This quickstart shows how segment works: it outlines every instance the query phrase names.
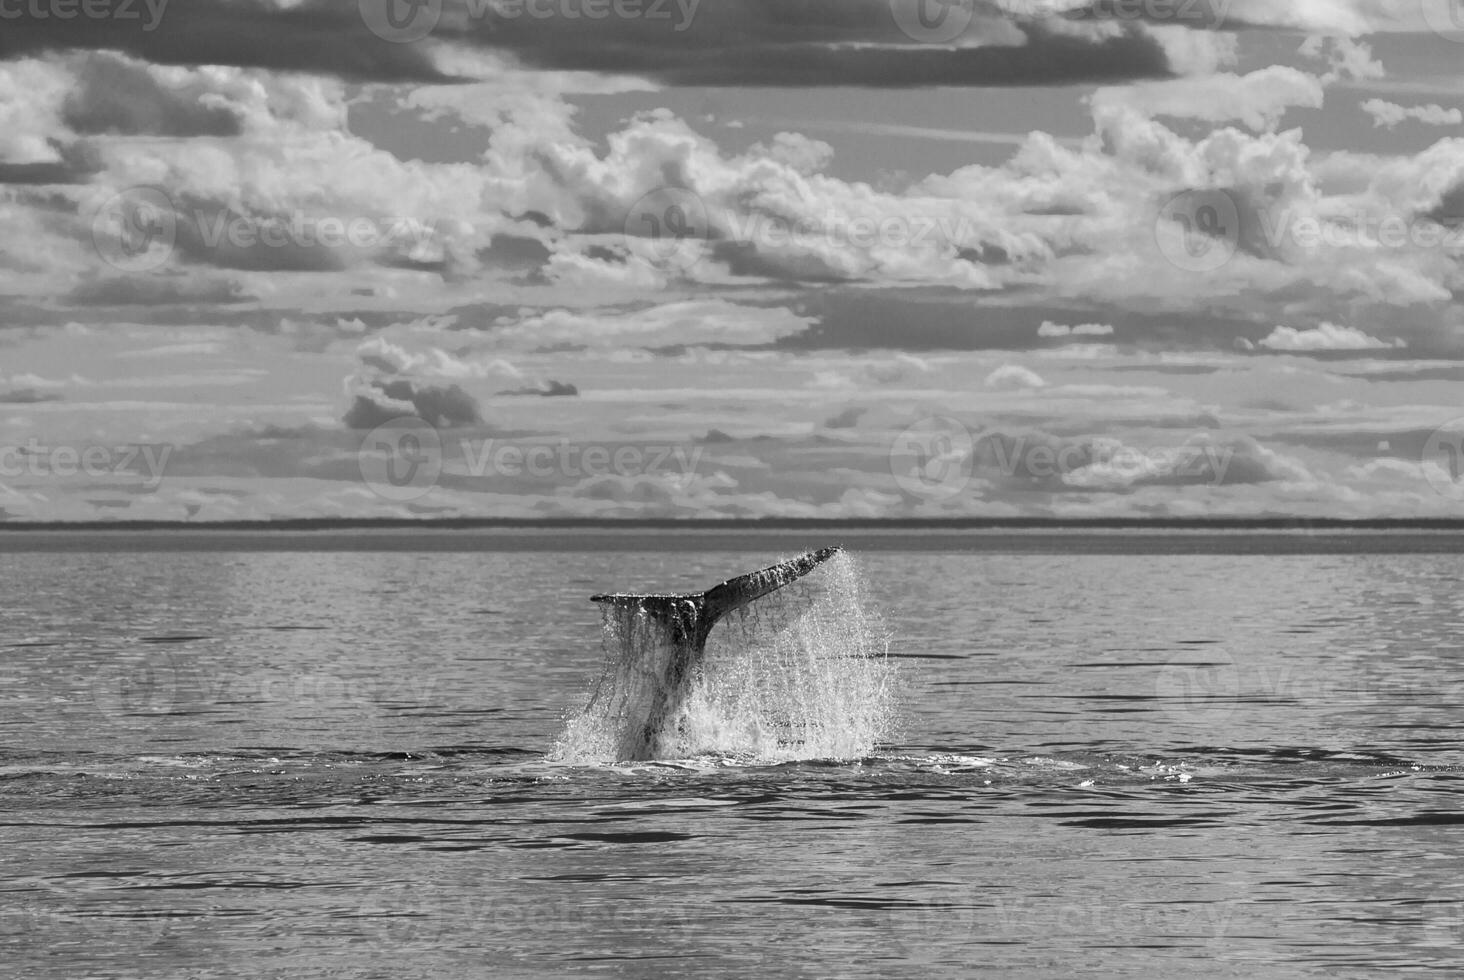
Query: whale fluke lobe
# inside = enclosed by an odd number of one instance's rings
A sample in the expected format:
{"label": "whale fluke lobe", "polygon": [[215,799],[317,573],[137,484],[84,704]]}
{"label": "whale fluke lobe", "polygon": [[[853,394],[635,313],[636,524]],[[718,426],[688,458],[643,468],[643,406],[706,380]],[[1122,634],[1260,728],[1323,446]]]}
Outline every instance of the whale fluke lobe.
{"label": "whale fluke lobe", "polygon": [[710,632],[719,619],[799,579],[842,551],[839,547],[820,549],[748,574],[731,578],[702,593],[670,594],[600,594],[590,600],[602,604],[606,633],[640,652],[636,657],[623,657],[593,695],[590,706],[603,697],[616,697],[621,701],[614,709],[623,719],[616,756],[626,761],[653,758],[664,726],[686,692],[690,679],[701,661]]}

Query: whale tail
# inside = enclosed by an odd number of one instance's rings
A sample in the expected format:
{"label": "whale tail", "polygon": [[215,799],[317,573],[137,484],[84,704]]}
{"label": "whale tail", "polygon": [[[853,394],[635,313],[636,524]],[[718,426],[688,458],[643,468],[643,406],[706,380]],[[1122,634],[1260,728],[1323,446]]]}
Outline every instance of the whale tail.
{"label": "whale tail", "polygon": [[591,704],[613,690],[626,700],[618,707],[624,721],[617,756],[624,760],[653,758],[665,723],[685,694],[692,675],[702,659],[710,632],[719,619],[805,576],[842,550],[835,547],[822,549],[723,582],[702,593],[666,594],[600,594],[590,599],[603,605],[607,631],[637,650],[623,649],[615,683],[597,689]]}

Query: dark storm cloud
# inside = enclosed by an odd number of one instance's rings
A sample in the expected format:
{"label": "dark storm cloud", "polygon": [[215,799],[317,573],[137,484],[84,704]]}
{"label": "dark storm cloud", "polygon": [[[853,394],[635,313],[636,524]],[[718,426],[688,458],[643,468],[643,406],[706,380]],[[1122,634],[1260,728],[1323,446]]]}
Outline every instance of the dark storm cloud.
{"label": "dark storm cloud", "polygon": [[337,0],[307,0],[287,10],[271,0],[172,0],[167,3],[137,1],[110,5],[112,16],[35,17],[27,5],[13,5],[0,28],[0,60],[63,50],[115,50],[161,64],[192,65],[210,64],[313,72],[366,81],[447,81],[422,48],[382,40],[367,29],[356,3]]}
{"label": "dark storm cloud", "polygon": [[194,304],[234,304],[248,302],[256,298],[248,294],[242,283],[227,279],[189,279],[162,277],[127,276],[86,282],[76,287],[66,298],[67,302],[83,306],[106,306]]}
{"label": "dark storm cloud", "polygon": [[353,402],[343,418],[345,427],[356,430],[368,430],[402,417],[401,403],[411,403],[415,415],[437,428],[479,424],[483,421],[480,409],[475,399],[458,385],[436,386],[421,383],[412,379],[400,378],[390,380],[373,378],[356,391]]}
{"label": "dark storm cloud", "polygon": [[[622,5],[640,12],[634,16],[590,16],[588,0],[558,0],[530,5],[508,0],[491,9],[485,0],[443,0],[432,30],[416,43],[394,43],[368,29],[359,3],[342,0],[305,0],[288,8],[279,0],[133,0],[138,17],[36,17],[23,8],[0,29],[0,59],[63,50],[112,50],[162,64],[213,64],[322,73],[355,80],[389,82],[454,82],[432,62],[431,41],[454,41],[510,55],[529,68],[629,73],[673,85],[811,86],[842,85],[881,87],[1057,85],[1168,77],[1175,72],[1162,46],[1142,24],[1097,27],[1009,18],[991,4],[952,8],[971,20],[954,43],[926,43],[902,30],[891,0],[640,0]],[[230,127],[228,117],[197,107],[190,119],[130,116],[119,98],[106,111],[80,114],[89,126]],[[430,1],[414,9],[431,12]]]}
{"label": "dark storm cloud", "polygon": [[7,392],[0,392],[0,404],[36,404],[46,402],[62,401],[62,396],[54,393],[40,392],[34,389],[17,389]]}
{"label": "dark storm cloud", "polygon": [[775,3],[770,0],[705,1],[685,30],[649,21],[626,20],[615,23],[523,18],[493,22],[467,34],[475,44],[510,52],[527,66],[545,69],[600,71],[644,76],[669,85],[812,86],[848,85],[873,87],[1066,85],[1170,77],[1175,73],[1164,50],[1149,32],[1132,27],[1106,37],[1051,29],[1040,22],[989,21],[990,43],[962,47],[919,43],[898,30],[887,3]]}
{"label": "dark storm cloud", "polygon": [[64,106],[64,120],[76,133],[181,137],[196,136],[233,136],[241,133],[242,123],[236,112],[224,106],[200,104],[194,93],[175,92],[163,87],[146,71],[135,64],[108,57],[93,57],[85,61],[78,74],[78,88],[69,94]]}

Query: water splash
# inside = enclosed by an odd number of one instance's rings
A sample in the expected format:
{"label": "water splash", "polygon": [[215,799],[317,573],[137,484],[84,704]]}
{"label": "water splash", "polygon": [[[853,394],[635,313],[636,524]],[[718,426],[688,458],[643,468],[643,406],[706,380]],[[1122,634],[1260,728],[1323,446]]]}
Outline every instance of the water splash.
{"label": "water splash", "polygon": [[[889,633],[867,600],[863,581],[854,558],[841,552],[808,576],[729,614],[712,629],[704,657],[655,739],[656,758],[688,758],[707,755],[731,756],[745,761],[779,761],[820,758],[848,759],[866,756],[894,735],[897,713],[896,670],[886,657]],[[602,763],[627,758],[626,750],[640,735],[633,729],[673,654],[664,629],[635,607],[605,606],[602,635],[606,657],[600,678],[585,706],[571,718],[550,754],[551,759],[580,763]]]}

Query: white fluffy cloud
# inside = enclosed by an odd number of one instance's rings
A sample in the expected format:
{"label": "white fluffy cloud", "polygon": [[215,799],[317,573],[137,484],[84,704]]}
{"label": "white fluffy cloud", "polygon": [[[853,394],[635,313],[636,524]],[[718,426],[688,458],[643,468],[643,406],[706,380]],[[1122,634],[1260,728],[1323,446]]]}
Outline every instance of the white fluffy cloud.
{"label": "white fluffy cloud", "polygon": [[1323,103],[1323,84],[1317,77],[1287,66],[1275,65],[1243,75],[1221,73],[1163,81],[1133,83],[1122,87],[1100,89],[1093,97],[1096,104],[1122,104],[1141,111],[1147,115],[1194,119],[1215,123],[1237,121],[1256,131],[1273,130],[1286,111],[1293,107],[1319,108]]}
{"label": "white fluffy cloud", "polygon": [[1300,329],[1279,325],[1266,337],[1259,341],[1258,346],[1269,350],[1291,352],[1380,350],[1406,346],[1403,341],[1387,342],[1371,336],[1356,328],[1324,322],[1312,329]]}
{"label": "white fluffy cloud", "polygon": [[986,378],[984,383],[988,388],[1017,390],[1024,389],[1035,389],[1045,387],[1047,382],[1034,371],[1021,365],[1005,364],[995,369]]}
{"label": "white fluffy cloud", "polygon": [[1429,126],[1448,126],[1464,124],[1464,112],[1457,107],[1445,108],[1437,104],[1430,104],[1407,107],[1376,98],[1361,103],[1360,108],[1373,117],[1375,127],[1394,128],[1405,120],[1412,119]]}
{"label": "white fluffy cloud", "polygon": [[1042,323],[1038,329],[1038,336],[1044,338],[1091,337],[1107,337],[1113,335],[1114,329],[1111,325],[1098,323],[1084,323],[1073,325],[1060,324],[1049,320]]}

